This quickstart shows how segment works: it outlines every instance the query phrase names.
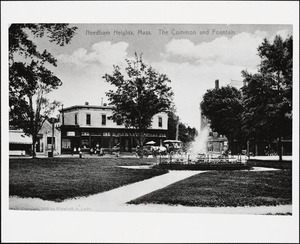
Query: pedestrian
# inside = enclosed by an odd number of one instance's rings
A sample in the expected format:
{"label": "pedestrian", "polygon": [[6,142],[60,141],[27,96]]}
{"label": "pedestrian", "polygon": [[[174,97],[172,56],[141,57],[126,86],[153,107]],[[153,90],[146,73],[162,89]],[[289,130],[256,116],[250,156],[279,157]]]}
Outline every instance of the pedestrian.
{"label": "pedestrian", "polygon": [[82,148],[78,147],[79,158],[82,158],[82,154],[81,149]]}
{"label": "pedestrian", "polygon": [[72,152],[72,157],[74,153],[75,155],[76,153],[76,148],[75,146]]}

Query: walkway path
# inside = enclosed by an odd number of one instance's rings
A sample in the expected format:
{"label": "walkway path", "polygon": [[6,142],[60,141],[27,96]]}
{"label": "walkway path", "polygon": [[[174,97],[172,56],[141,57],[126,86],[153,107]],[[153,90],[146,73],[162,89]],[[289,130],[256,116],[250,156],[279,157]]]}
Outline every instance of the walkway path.
{"label": "walkway path", "polygon": [[[75,211],[94,211],[117,212],[159,212],[182,213],[198,213],[221,214],[265,214],[288,213],[292,213],[292,205],[271,206],[249,207],[198,207],[176,206],[157,204],[126,205],[126,202],[167,186],[171,184],[197,174],[205,172],[206,171],[169,171],[169,173],[146,180],[118,188],[105,192],[90,196],[67,200],[63,202],[46,201],[38,198],[28,198],[10,197],[9,202],[10,209],[15,210],[26,210]],[[275,170],[268,168],[258,168],[254,170]]]}
{"label": "walkway path", "polygon": [[28,198],[10,197],[10,209],[18,209],[41,210],[69,210],[106,211],[125,211],[125,203],[129,201],[176,182],[205,171],[170,171],[169,173],[146,180],[121,187],[105,192],[86,197],[82,197],[77,199],[72,199],[59,203],[51,201],[47,201],[35,198]]}

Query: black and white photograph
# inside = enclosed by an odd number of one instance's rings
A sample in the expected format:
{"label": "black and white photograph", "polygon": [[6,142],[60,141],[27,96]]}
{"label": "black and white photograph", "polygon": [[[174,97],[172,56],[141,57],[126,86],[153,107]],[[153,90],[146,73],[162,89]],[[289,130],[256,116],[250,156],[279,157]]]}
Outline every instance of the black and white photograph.
{"label": "black and white photograph", "polygon": [[[5,173],[5,191],[1,190],[5,200],[5,211],[16,219],[23,215],[38,219],[67,217],[69,222],[76,222],[77,216],[84,219],[93,218],[88,224],[93,226],[88,232],[95,230],[96,221],[107,227],[134,224],[149,227],[130,237],[123,230],[110,230],[113,236],[119,231],[122,235],[109,238],[99,234],[94,239],[88,235],[89,241],[130,242],[142,241],[179,242],[208,242],[210,233],[231,233],[227,239],[222,234],[211,241],[216,242],[235,241],[242,242],[242,237],[233,237],[235,229],[243,228],[233,219],[250,225],[241,232],[252,231],[260,220],[284,224],[283,228],[267,226],[267,232],[276,228],[293,231],[299,224],[299,167],[297,126],[299,118],[299,92],[298,54],[294,48],[300,40],[293,21],[251,22],[179,21],[141,21],[145,7],[137,6],[139,13],[136,21],[103,20],[99,17],[92,21],[74,17],[66,22],[67,18],[47,19],[11,18],[1,29],[6,31],[6,41],[1,43],[1,49],[6,51],[5,60],[1,54],[2,68],[6,73],[1,75],[2,94],[5,94],[5,103],[1,102],[1,114],[2,180]],[[165,231],[182,229],[189,233],[193,231],[193,236],[176,238],[178,233],[167,239],[160,227],[157,238],[141,239],[144,231],[151,236],[151,225],[157,228],[167,219],[171,223]],[[54,237],[44,240],[37,237],[31,241],[68,241],[67,235],[61,239]],[[195,233],[199,225],[211,230],[202,236]],[[113,2],[109,6],[99,3],[99,7],[114,9],[121,2]],[[246,237],[247,241],[263,241],[269,236],[265,237]],[[290,238],[280,236],[277,240],[296,240],[291,234]],[[73,232],[78,227],[68,227],[65,233]],[[150,5],[167,11],[172,8]],[[52,2],[53,10],[61,5]],[[134,219],[141,215],[138,224]],[[14,240],[24,241],[20,236]],[[285,222],[295,224],[290,227]],[[75,240],[84,240],[82,236]]]}

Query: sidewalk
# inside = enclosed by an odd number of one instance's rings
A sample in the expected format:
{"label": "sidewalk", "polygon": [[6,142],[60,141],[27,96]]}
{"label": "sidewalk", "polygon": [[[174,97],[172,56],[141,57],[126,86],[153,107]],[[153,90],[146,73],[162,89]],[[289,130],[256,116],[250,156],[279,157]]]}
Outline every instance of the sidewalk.
{"label": "sidewalk", "polygon": [[176,182],[205,171],[171,171],[171,172],[153,178],[117,188],[109,191],[97,194],[87,197],[83,197],[75,199],[71,199],[60,203],[34,198],[28,198],[10,197],[9,201],[10,209],[37,210],[68,210],[81,211],[79,210],[88,211],[126,211],[125,206],[126,202],[134,199],[159,189]]}
{"label": "sidewalk", "polygon": [[[265,160],[279,160],[279,156],[251,156],[250,159]],[[282,159],[285,160],[292,160],[293,156],[283,156]]]}
{"label": "sidewalk", "polygon": [[[81,155],[84,158],[113,158],[117,157],[116,155],[108,154],[102,155],[104,156],[95,155],[91,155],[87,153],[85,153]],[[279,156],[250,156],[250,159],[267,160],[279,160]],[[61,154],[59,155],[54,155],[53,159],[54,158],[79,158],[79,155],[77,154]],[[137,158],[134,154],[130,155],[127,154],[125,155],[120,154],[122,155],[118,157],[121,158]],[[22,159],[32,158],[32,156],[9,156],[9,158],[24,158]],[[290,156],[283,156],[283,160],[292,160],[293,156],[289,155]],[[48,158],[48,156],[43,154],[39,154],[38,153],[37,158]],[[245,160],[249,158],[246,155],[241,155],[242,161],[247,161]],[[236,155],[232,155],[232,157],[237,159],[239,157]],[[162,159],[164,159],[168,158],[168,156],[161,156]]]}

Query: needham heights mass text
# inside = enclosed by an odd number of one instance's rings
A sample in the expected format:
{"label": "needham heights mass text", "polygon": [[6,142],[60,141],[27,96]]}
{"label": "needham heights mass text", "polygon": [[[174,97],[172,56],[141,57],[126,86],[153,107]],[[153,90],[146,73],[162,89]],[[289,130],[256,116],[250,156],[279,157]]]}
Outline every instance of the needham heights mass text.
{"label": "needham heights mass text", "polygon": [[168,35],[172,36],[185,35],[193,36],[194,35],[235,35],[235,31],[231,30],[219,30],[215,29],[197,30],[199,31],[193,30],[185,30],[169,29],[171,30],[165,29],[150,30],[144,29],[139,29],[134,31],[132,30],[90,30],[86,29],[86,35],[97,36],[95,35],[102,36],[107,36],[111,35],[126,36],[143,35],[145,36],[149,35],[156,34],[163,36],[168,36]]}

